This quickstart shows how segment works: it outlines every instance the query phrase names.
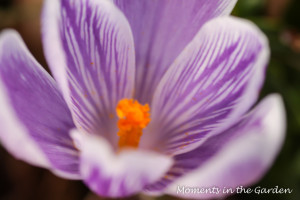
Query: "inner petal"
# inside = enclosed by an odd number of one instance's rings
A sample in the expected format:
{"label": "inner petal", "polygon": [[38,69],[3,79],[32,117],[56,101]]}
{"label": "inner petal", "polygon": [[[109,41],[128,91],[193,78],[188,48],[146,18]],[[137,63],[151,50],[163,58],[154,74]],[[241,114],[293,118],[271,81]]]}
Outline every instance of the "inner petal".
{"label": "inner petal", "polygon": [[120,100],[116,108],[117,116],[119,117],[118,126],[119,129],[118,134],[119,138],[119,142],[118,144],[120,148],[128,147],[137,148],[139,144],[140,139],[142,135],[142,131],[149,123],[151,119],[150,118],[150,108],[148,104],[143,105],[138,102],[137,100],[129,99],[123,99],[121,100]]}

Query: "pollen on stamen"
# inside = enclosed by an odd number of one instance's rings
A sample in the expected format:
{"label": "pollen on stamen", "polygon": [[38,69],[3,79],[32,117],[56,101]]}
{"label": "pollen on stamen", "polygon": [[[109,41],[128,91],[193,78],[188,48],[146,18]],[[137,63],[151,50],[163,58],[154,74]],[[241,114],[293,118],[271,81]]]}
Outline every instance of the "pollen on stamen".
{"label": "pollen on stamen", "polygon": [[132,99],[123,99],[121,100],[120,100],[116,108],[116,112],[119,119],[118,124],[119,132],[118,130],[119,142],[119,147],[122,148],[126,147],[137,148],[139,144],[140,138],[141,138],[143,129],[148,125],[151,119],[150,118],[150,108],[148,104],[142,105],[137,101]]}

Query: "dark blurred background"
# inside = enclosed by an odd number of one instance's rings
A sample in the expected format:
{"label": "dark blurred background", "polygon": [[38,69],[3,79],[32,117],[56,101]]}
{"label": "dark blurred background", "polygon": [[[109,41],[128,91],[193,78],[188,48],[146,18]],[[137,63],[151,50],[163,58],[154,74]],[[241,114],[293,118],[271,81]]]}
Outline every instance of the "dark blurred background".
{"label": "dark blurred background", "polygon": [[[260,182],[253,186],[253,188],[257,186],[272,188],[276,186],[293,189],[293,193],[288,195],[277,194],[263,195],[251,194],[245,195],[234,195],[228,198],[229,200],[242,199],[280,199],[284,200],[288,199],[295,200],[300,199],[300,114],[300,0],[239,0],[239,1],[232,14],[252,21],[263,30],[269,39],[272,53],[265,84],[260,97],[263,97],[271,93],[279,93],[283,96],[286,108],[287,116],[287,137],[283,148],[275,163],[271,169]],[[0,200],[97,200],[101,199],[92,194],[80,181],[69,181],[58,178],[47,171],[42,169],[30,166],[23,162],[16,160],[0,146]],[[38,61],[47,69],[47,65],[43,56],[40,32],[40,16],[42,0],[0,0],[0,30],[7,28],[14,28],[21,34],[27,45]],[[129,199],[150,200],[154,198],[143,196],[130,197]],[[162,200],[176,199],[173,197],[164,196],[157,199]]]}

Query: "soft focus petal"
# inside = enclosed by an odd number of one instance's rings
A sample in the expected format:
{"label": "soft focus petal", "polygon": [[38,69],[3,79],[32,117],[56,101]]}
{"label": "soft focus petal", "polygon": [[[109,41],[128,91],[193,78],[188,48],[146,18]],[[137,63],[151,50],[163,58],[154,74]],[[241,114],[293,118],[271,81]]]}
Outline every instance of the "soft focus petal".
{"label": "soft focus petal", "polygon": [[113,152],[111,146],[102,138],[93,135],[89,135],[74,131],[72,135],[76,144],[81,151],[80,170],[85,183],[96,193],[101,196],[110,197],[121,197],[134,194],[140,191],[146,185],[156,181],[165,174],[172,164],[172,160],[170,157],[152,152],[147,152],[132,150],[123,150],[117,153]]}
{"label": "soft focus petal", "polygon": [[89,133],[99,133],[104,134],[107,138],[112,137],[116,137],[116,134],[111,134],[116,122],[114,118],[115,112],[115,108],[119,100],[123,98],[131,98],[133,91],[135,68],[134,48],[132,34],[128,23],[123,15],[115,6],[112,2],[105,0],[85,0],[71,1],[47,0],[45,4],[43,16],[43,38],[46,56],[54,76],[61,86],[64,96],[70,108],[77,127]]}
{"label": "soft focus petal", "polygon": [[[42,151],[26,132],[26,130],[22,123],[20,122],[9,103],[9,100],[7,99],[7,95],[1,81],[0,83],[0,108],[1,110],[0,115],[0,119],[1,127],[0,136],[1,144],[12,154],[17,158],[36,166],[49,168],[50,164],[48,160]],[[22,144],[22,148],[20,148],[20,144]]]}
{"label": "soft focus petal", "polygon": [[216,186],[223,189],[225,187],[234,189],[239,186],[247,187],[260,179],[270,167],[283,144],[285,132],[285,113],[283,103],[281,97],[277,95],[270,95],[263,100],[252,112],[242,118],[240,122],[220,135],[215,136],[206,141],[203,145],[192,151],[175,157],[175,164],[168,175],[170,179],[185,173],[197,168],[197,169],[189,173],[171,184],[167,189],[167,193],[180,196],[187,198],[191,197],[196,199],[203,198],[211,198],[219,196],[224,196],[227,194],[183,194],[177,193],[177,186],[205,188]]}
{"label": "soft focus petal", "polygon": [[189,45],[175,61],[163,78],[159,85],[154,97],[151,116],[152,120],[142,139],[142,144],[151,148],[157,147],[162,151],[172,154],[178,154],[192,149],[200,145],[206,138],[225,130],[235,123],[256,101],[264,79],[265,70],[269,56],[269,50],[268,43],[265,37],[258,28],[251,23],[247,21],[231,17],[223,17],[212,20],[204,25],[193,41]]}
{"label": "soft focus petal", "polygon": [[135,93],[137,99],[143,103],[150,103],[154,91],[163,75],[169,66],[196,34],[204,23],[213,18],[218,16],[229,15],[237,0],[150,0],[113,0],[116,4],[125,14],[131,26],[135,41],[136,55],[137,71]]}
{"label": "soft focus petal", "polygon": [[[52,168],[58,175],[69,178],[79,178],[78,159],[77,150],[73,146],[72,141],[69,135],[69,130],[74,127],[70,113],[53,79],[36,61],[25,46],[21,38],[15,31],[8,30],[1,33],[0,40],[0,119],[1,126],[0,138],[6,148],[14,155],[18,158],[33,164],[45,167]],[[44,164],[47,160],[50,164]]]}

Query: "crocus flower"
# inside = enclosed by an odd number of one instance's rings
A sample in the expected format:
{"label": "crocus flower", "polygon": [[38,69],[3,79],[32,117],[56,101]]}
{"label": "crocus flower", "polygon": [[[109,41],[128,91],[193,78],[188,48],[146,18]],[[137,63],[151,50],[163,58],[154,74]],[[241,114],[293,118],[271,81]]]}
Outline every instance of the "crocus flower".
{"label": "crocus flower", "polygon": [[153,195],[167,194],[198,198],[218,197],[227,194],[219,193],[194,194],[178,192],[178,187],[206,187],[233,188],[241,185],[247,186],[260,179],[272,163],[280,148],[284,137],[285,121],[283,105],[280,96],[275,94],[268,96],[258,105],[249,111],[258,98],[259,91],[262,85],[269,56],[268,42],[260,30],[248,21],[228,16],[235,4],[235,0],[81,0],[46,0],[44,6],[42,21],[42,31],[45,55],[56,82],[46,73],[29,52],[19,35],[14,30],[5,30],[0,35],[0,112],[1,132],[0,137],[3,145],[17,158],[37,166],[47,168],[60,177],[83,180],[90,189],[101,196],[118,197],[133,195],[140,192]]}

